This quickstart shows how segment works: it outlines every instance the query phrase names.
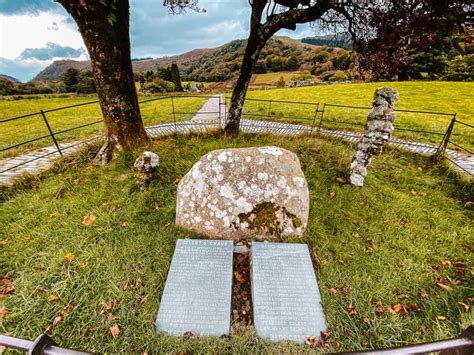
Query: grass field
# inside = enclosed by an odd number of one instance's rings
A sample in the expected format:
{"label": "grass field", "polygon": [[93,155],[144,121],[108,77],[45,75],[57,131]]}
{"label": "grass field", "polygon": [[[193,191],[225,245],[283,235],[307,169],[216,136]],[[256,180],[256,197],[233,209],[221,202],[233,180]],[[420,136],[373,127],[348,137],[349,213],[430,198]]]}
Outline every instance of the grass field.
{"label": "grass field", "polygon": [[[320,110],[323,103],[370,107],[373,94],[377,87],[390,86],[400,91],[400,98],[396,106],[397,109],[429,111],[436,111],[457,114],[457,119],[473,125],[474,121],[474,107],[472,103],[474,96],[474,83],[450,82],[392,82],[388,83],[373,83],[318,86],[288,89],[279,89],[263,91],[250,91],[247,98],[313,102],[321,103]],[[395,136],[435,143],[439,143],[450,122],[451,117],[426,114],[415,114],[399,112],[396,119],[395,130]],[[336,129],[359,130],[364,128],[350,125],[354,123],[365,124],[368,110],[327,107],[324,116],[323,127]],[[310,124],[314,116],[314,107],[276,103],[272,103],[270,119],[278,119],[278,116],[294,116],[299,118],[290,121]],[[453,133],[453,141],[473,149],[474,145],[474,131],[458,124]],[[259,103],[248,101],[244,111],[255,113],[268,113],[268,103]],[[434,134],[401,131],[402,128],[429,131]],[[347,124],[332,124],[328,120],[335,120],[347,122]]]}
{"label": "grass field", "polygon": [[[437,340],[456,336],[471,323],[472,316],[465,310],[473,293],[472,242],[474,213],[466,202],[474,199],[473,186],[460,180],[443,165],[431,166],[425,158],[389,149],[374,160],[363,190],[336,183],[336,178],[345,175],[354,148],[335,140],[243,135],[233,141],[215,137],[164,139],[149,146],[161,156],[158,178],[145,192],[137,189],[131,167],[133,156],[122,156],[102,169],[88,163],[85,154],[73,161],[61,163],[42,179],[27,180],[13,191],[3,191],[0,218],[0,277],[3,284],[16,289],[0,299],[0,333],[31,339],[46,330],[61,346],[101,353],[225,353],[244,354],[267,353],[300,353],[314,351],[308,347],[285,342],[275,345],[257,338],[252,327],[233,331],[230,338],[188,340],[156,334],[153,325],[177,238],[199,237],[174,225],[177,182],[201,156],[211,150],[227,147],[277,145],[297,152],[309,185],[311,204],[308,229],[301,239],[289,238],[284,241],[308,243],[314,252],[315,267],[330,333],[330,347],[324,351],[344,351],[393,346]],[[83,218],[90,214],[97,218],[91,225],[83,225]],[[115,339],[107,329],[118,325],[120,332]],[[394,312],[406,306],[407,314]]]}
{"label": "grass field", "polygon": [[302,74],[299,72],[269,72],[271,73],[259,74],[254,74],[251,84],[265,84],[274,85],[282,76],[287,84],[294,76],[297,76]]}
{"label": "grass field", "polygon": [[[37,115],[0,124],[0,149],[48,134],[47,128],[41,115]],[[97,99],[89,97],[59,98],[11,101],[0,101],[0,120],[33,112],[91,102]],[[99,103],[52,112],[46,114],[49,124],[54,132],[60,131],[94,122],[102,118]],[[170,99],[164,99],[140,104],[143,121],[146,126],[173,121],[172,108],[172,103]],[[192,98],[176,98],[173,103],[177,112],[185,113],[176,116],[177,121],[188,120],[193,116],[192,112],[197,111],[207,99],[194,97]],[[104,132],[104,124],[98,124],[56,135],[59,141],[69,141],[86,137],[99,133]],[[0,153],[0,157],[14,156],[26,150],[31,150],[54,144],[49,136],[26,146]],[[151,97],[142,97],[140,101],[153,99]]]}
{"label": "grass field", "polygon": [[[289,89],[261,90],[249,91],[248,98],[315,102],[353,105],[360,106],[370,106],[374,90],[383,85],[389,85],[400,91],[400,98],[397,108],[448,112],[452,113],[456,112],[459,120],[474,124],[474,108],[471,101],[474,96],[474,83],[442,82],[394,82],[392,83],[377,83],[319,86]],[[438,144],[450,121],[450,117],[421,114],[398,113],[397,118],[395,135],[415,140],[422,140]],[[261,115],[255,118],[267,118],[309,124],[313,123],[315,106],[276,103],[272,103],[269,117],[267,114],[269,110],[268,103],[259,103],[247,101],[244,112],[252,112]],[[0,124],[0,149],[22,141],[26,141],[38,136],[47,135],[47,129],[40,115]],[[11,117],[37,111],[92,101],[93,98],[76,98],[48,98],[32,100],[0,101],[0,119]],[[85,124],[101,118],[99,104],[95,104],[46,114],[54,131],[58,131]],[[325,113],[325,121],[322,127],[345,129],[363,129],[349,124],[337,125],[327,122],[331,120],[340,120],[350,123],[366,123],[367,110],[344,109],[328,107]],[[140,105],[145,125],[150,125],[173,121],[171,103],[169,99]],[[457,143],[474,149],[474,130],[457,125],[452,138]],[[206,99],[197,98],[182,98],[174,100],[176,111],[183,112],[196,112]],[[73,140],[103,131],[101,124],[65,133],[58,136],[60,141]],[[50,137],[37,142],[11,151],[0,153],[0,157],[11,156],[18,154],[26,149],[34,149],[52,144]],[[433,134],[405,132],[399,129],[404,128],[433,131]],[[178,120],[190,119],[192,114],[177,115]],[[282,118],[282,116],[293,116],[297,118]]]}

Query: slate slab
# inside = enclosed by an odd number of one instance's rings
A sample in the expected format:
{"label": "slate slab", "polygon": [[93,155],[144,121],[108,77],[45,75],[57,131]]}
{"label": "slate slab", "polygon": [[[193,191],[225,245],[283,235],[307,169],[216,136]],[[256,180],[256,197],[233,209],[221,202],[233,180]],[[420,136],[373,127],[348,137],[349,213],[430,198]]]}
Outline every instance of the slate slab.
{"label": "slate slab", "polygon": [[195,240],[179,239],[177,243],[168,274],[156,321],[156,329],[172,335],[180,336],[187,332],[193,332],[201,336],[217,336],[228,335],[230,326],[232,269],[233,261],[233,242],[226,240]]}
{"label": "slate slab", "polygon": [[319,338],[320,332],[326,330],[326,324],[315,274],[307,244],[265,243],[253,242],[251,251],[252,261],[252,293],[254,310],[254,322],[256,330],[258,336],[269,339],[275,342],[283,340],[289,340],[304,343],[308,337],[315,336]]}

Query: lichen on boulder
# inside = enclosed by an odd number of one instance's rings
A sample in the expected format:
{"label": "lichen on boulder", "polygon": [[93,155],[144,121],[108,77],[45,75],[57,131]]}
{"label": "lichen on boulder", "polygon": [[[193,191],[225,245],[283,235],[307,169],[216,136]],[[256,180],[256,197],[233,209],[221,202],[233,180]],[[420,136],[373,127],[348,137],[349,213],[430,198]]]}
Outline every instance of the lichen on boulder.
{"label": "lichen on boulder", "polygon": [[192,229],[208,237],[237,240],[244,239],[272,239],[292,235],[302,235],[306,229],[309,211],[309,197],[308,186],[296,154],[278,147],[259,147],[216,150],[204,155],[181,180],[178,186],[176,220],[178,225]]}

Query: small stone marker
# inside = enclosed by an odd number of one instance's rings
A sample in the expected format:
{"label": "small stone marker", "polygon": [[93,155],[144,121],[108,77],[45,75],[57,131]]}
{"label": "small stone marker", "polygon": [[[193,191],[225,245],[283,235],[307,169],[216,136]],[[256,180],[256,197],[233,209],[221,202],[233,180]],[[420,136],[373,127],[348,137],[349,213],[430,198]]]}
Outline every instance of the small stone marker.
{"label": "small stone marker", "polygon": [[177,243],[167,278],[158,313],[156,323],[157,330],[166,332],[172,335],[180,336],[187,332],[193,332],[200,336],[220,336],[229,334],[231,305],[231,293],[233,254],[233,242],[224,240],[194,240],[180,239]]}
{"label": "small stone marker", "polygon": [[302,343],[310,336],[320,337],[320,332],[326,330],[326,325],[320,295],[307,244],[266,243],[252,242],[252,292],[254,311],[254,322],[257,335],[263,338],[268,338],[273,341],[290,340]]}

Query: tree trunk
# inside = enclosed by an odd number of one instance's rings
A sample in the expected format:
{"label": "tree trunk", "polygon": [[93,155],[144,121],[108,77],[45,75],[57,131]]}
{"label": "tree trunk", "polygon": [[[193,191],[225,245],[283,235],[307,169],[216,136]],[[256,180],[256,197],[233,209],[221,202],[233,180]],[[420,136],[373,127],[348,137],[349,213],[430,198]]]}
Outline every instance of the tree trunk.
{"label": "tree trunk", "polygon": [[84,0],[80,1],[68,0],[57,0],[75,20],[90,55],[95,82],[102,112],[107,129],[107,140],[96,158],[97,163],[103,164],[110,160],[114,150],[121,150],[130,149],[139,145],[148,140],[141,117],[133,74],[130,49],[129,26],[129,0],[116,0],[105,5],[96,0]]}
{"label": "tree trunk", "polygon": [[243,58],[239,76],[233,91],[226,125],[225,132],[227,135],[234,136],[238,135],[242,111],[249,84],[261,51],[267,41],[255,33],[250,33]]}

